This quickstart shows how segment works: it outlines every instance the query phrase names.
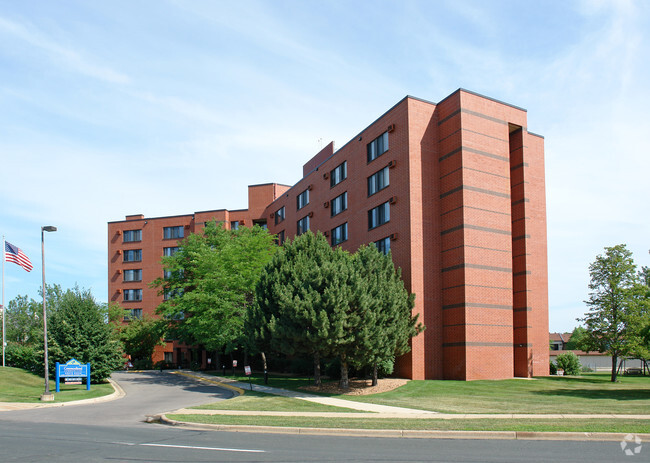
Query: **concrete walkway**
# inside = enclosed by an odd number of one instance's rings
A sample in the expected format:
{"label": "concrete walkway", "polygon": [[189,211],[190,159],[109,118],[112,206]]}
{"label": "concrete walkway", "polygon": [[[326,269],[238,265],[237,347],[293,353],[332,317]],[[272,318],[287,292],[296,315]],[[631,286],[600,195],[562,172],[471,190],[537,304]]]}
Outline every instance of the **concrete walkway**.
{"label": "concrete walkway", "polygon": [[[320,404],[374,413],[398,415],[437,415],[436,412],[430,411],[366,403],[329,397],[320,396],[313,394],[298,391],[294,391],[266,386],[252,384],[252,390],[258,392],[299,399]],[[243,392],[251,389],[251,385],[216,376],[208,375],[201,372],[177,372],[180,374],[227,387],[236,388]],[[252,412],[249,414],[257,414],[260,412]],[[340,412],[335,414],[340,417]]]}

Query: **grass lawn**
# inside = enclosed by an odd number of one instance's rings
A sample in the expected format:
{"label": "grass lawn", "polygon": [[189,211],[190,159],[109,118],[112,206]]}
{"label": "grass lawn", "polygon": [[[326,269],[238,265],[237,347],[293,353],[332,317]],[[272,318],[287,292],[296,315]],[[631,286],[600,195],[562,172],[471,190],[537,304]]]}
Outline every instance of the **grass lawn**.
{"label": "grass lawn", "polygon": [[571,432],[601,432],[644,433],[648,432],[648,422],[643,420],[579,420],[575,419],[567,420],[548,419],[544,420],[484,419],[469,420],[465,419],[453,420],[427,419],[390,419],[326,418],[254,416],[196,415],[185,415],[169,414],[168,417],[174,420],[198,423],[233,425],[246,425],[292,427],[367,429],[428,430],[504,431]]}
{"label": "grass lawn", "polygon": [[193,407],[190,407],[194,409],[225,410],[266,411],[317,412],[356,412],[356,410],[351,409],[320,404],[298,399],[272,395],[255,391],[246,390],[244,395],[210,404]]}
{"label": "grass lawn", "polygon": [[[385,393],[362,396],[333,395],[339,398],[357,401],[450,413],[473,413],[594,414],[650,414],[650,377],[619,376],[620,382],[611,383],[609,373],[590,373],[579,377],[544,377],[531,380],[518,379],[494,381],[411,381],[404,386]],[[310,383],[308,378],[271,377],[269,381],[269,386],[295,390]],[[263,384],[262,377],[252,377],[252,383]],[[248,381],[247,377],[234,377],[240,381]]]}
{"label": "grass lawn", "polygon": [[[8,367],[0,367],[0,402],[17,402],[36,403],[40,402],[40,397],[44,391],[44,378],[40,377],[21,369]],[[109,384],[91,384],[91,388],[88,392],[85,385],[61,385],[61,391],[58,393],[54,392],[56,386],[54,380],[50,380],[50,390],[55,396],[55,402],[65,402],[100,397],[113,393],[113,387]]]}
{"label": "grass lawn", "polygon": [[534,414],[555,413],[588,414],[650,414],[650,377],[621,377],[620,382],[610,383],[608,374],[591,374],[580,377],[547,377],[530,380],[519,379],[496,381],[412,381],[398,389],[380,394],[353,397],[339,396],[344,398],[373,403],[423,409],[449,413],[530,413]]}

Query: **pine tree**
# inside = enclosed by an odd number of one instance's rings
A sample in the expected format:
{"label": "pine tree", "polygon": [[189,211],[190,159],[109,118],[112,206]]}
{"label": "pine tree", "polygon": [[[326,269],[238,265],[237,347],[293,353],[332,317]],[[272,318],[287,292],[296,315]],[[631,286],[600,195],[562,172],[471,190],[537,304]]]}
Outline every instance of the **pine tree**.
{"label": "pine tree", "polygon": [[122,353],[121,346],[114,336],[113,327],[108,321],[108,311],[105,305],[97,303],[89,290],[76,288],[68,290],[57,298],[48,321],[48,335],[52,342],[48,350],[50,361],[64,363],[73,358],[82,363],[91,363],[91,381],[100,382],[110,377],[111,373],[122,365]]}
{"label": "pine tree", "polygon": [[423,330],[424,326],[417,322],[418,315],[413,316],[414,296],[405,289],[400,270],[395,268],[391,256],[380,253],[374,245],[360,247],[353,257],[357,273],[363,280],[362,290],[366,295],[366,303],[368,307],[364,312],[363,330],[365,334],[359,339],[357,352],[353,355],[355,366],[371,366],[373,370],[373,385],[377,384],[378,365],[393,362],[396,356],[402,355],[410,350],[409,340]]}
{"label": "pine tree", "polygon": [[314,360],[314,380],[317,385],[321,384],[320,371],[320,360],[329,354],[330,318],[331,307],[328,303],[328,288],[334,273],[330,263],[332,250],[322,234],[315,235],[309,231],[291,241],[287,241],[267,265],[256,287],[256,304],[250,307],[247,319],[248,332],[251,340],[250,344],[256,346],[257,351],[273,350],[289,356],[300,355],[311,355]]}

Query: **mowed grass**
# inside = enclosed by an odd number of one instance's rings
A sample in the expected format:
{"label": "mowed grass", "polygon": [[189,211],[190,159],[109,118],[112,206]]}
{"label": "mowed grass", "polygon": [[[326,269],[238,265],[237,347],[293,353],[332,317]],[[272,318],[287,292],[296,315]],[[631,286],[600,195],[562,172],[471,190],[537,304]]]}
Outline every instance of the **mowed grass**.
{"label": "mowed grass", "polygon": [[650,427],[648,421],[630,419],[618,420],[596,419],[541,419],[527,420],[505,419],[458,419],[446,420],[440,419],[344,418],[286,417],[262,416],[193,415],[169,414],[168,418],[179,421],[208,424],[265,426],[342,429],[382,429],[405,430],[476,431],[520,431],[543,432],[608,432],[631,433],[648,433]]}
{"label": "mowed grass", "polygon": [[[9,367],[0,367],[0,402],[13,402],[36,403],[40,402],[40,397],[44,391],[44,378],[38,376],[21,369]],[[113,387],[109,384],[91,384],[91,390],[87,391],[85,385],[67,385],[61,384],[61,392],[55,393],[55,381],[50,379],[50,390],[55,396],[55,402],[65,402],[100,397],[113,393]]]}
{"label": "mowed grass", "polygon": [[650,377],[621,377],[620,382],[610,383],[608,374],[590,374],[579,377],[547,377],[528,380],[518,379],[495,381],[412,381],[395,390],[375,395],[349,397],[344,395],[338,397],[357,401],[450,413],[487,413],[562,414],[650,414]]}
{"label": "mowed grass", "polygon": [[[650,376],[619,376],[619,382],[611,383],[609,373],[589,373],[578,377],[564,376],[541,377],[530,380],[520,379],[489,381],[410,381],[405,385],[392,391],[378,394],[353,396],[326,394],[318,394],[349,400],[448,413],[487,413],[562,414],[650,414]],[[309,378],[299,377],[294,378],[269,376],[269,386],[293,390],[310,384]],[[252,377],[253,384],[264,384],[262,377]],[[247,377],[233,377],[241,382],[248,381]]]}
{"label": "mowed grass", "polygon": [[264,411],[314,412],[357,412],[352,409],[325,405],[294,398],[279,396],[253,391],[246,390],[244,395],[230,399],[221,401],[214,403],[192,407],[194,409],[221,410]]}

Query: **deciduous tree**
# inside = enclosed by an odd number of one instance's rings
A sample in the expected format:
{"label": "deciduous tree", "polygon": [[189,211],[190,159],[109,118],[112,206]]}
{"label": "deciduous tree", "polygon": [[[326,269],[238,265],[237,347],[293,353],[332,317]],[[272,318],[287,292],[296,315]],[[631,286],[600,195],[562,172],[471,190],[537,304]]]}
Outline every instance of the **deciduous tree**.
{"label": "deciduous tree", "polygon": [[243,327],[246,307],[253,302],[255,286],[263,268],[271,258],[277,247],[268,231],[258,226],[250,228],[243,227],[237,230],[226,230],[212,221],[206,225],[202,234],[192,234],[180,243],[180,249],[175,255],[163,258],[163,266],[168,273],[166,278],[157,279],[151,285],[158,288],[168,297],[156,310],[169,322],[170,336],[191,345],[201,345],[210,350],[224,349],[228,354],[243,343]]}
{"label": "deciduous tree", "polygon": [[598,255],[589,268],[591,280],[589,284],[590,294],[586,303],[589,309],[584,318],[577,319],[585,324],[587,335],[581,345],[584,350],[606,353],[612,357],[612,365],[611,382],[617,381],[617,361],[620,357],[635,355],[642,346],[641,325],[642,319],[641,308],[645,302],[631,251],[624,245],[617,245],[613,247],[606,247],[604,255]]}

